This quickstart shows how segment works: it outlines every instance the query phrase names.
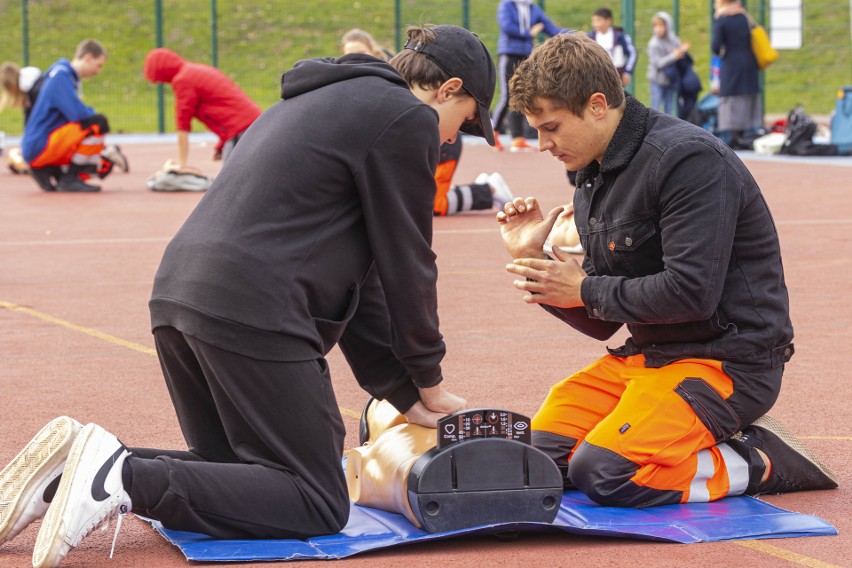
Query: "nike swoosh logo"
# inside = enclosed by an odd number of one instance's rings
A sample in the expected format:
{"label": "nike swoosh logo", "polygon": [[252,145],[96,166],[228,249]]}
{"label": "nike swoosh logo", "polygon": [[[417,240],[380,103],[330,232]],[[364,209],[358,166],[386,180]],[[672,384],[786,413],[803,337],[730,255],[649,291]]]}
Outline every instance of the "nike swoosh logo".
{"label": "nike swoosh logo", "polygon": [[45,503],[51,503],[54,497],[59,485],[62,476],[60,474],[51,481],[46,487],[42,498]]}
{"label": "nike swoosh logo", "polygon": [[93,480],[91,491],[93,499],[99,502],[106,500],[112,495],[105,490],[105,484],[106,478],[115,462],[127,449],[122,445],[115,453],[106,460],[97,472]]}

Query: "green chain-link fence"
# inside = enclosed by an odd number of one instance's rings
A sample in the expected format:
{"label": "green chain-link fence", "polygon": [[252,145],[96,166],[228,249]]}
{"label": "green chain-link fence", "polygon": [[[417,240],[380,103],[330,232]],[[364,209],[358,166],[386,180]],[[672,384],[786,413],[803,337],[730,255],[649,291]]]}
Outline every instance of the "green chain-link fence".
{"label": "green chain-link fence", "polygon": [[[277,100],[280,74],[299,59],[337,54],[340,35],[354,26],[369,30],[386,47],[396,49],[408,24],[451,23],[466,26],[480,35],[496,59],[497,30],[495,0],[264,0],[124,0],[120,2],[93,2],[82,0],[0,0],[0,59],[47,68],[60,56],[71,57],[78,41],[91,37],[101,40],[111,55],[102,74],[83,83],[84,101],[109,117],[114,132],[157,132],[161,127],[173,131],[173,102],[169,87],[165,88],[161,105],[156,87],[147,83],[141,74],[145,54],[160,43],[192,61],[216,64],[265,109]],[[847,1],[809,0],[804,7],[804,37],[802,49],[782,52],[780,59],[765,74],[766,111],[781,115],[801,101],[809,113],[826,114],[833,108],[836,87],[852,83],[852,42],[850,38],[850,7]],[[596,0],[538,0],[555,24],[577,30],[590,30],[590,16],[595,9],[606,4],[613,10],[615,23],[631,31],[639,54],[633,93],[646,103],[649,99],[646,47],[651,33],[651,16],[661,9],[675,15],[681,38],[690,41],[698,73],[708,89],[712,5],[709,0],[618,0],[609,4]],[[14,136],[22,131],[22,115],[8,110],[0,114],[0,129]],[[756,15],[769,8],[769,0],[750,0],[749,9]]]}

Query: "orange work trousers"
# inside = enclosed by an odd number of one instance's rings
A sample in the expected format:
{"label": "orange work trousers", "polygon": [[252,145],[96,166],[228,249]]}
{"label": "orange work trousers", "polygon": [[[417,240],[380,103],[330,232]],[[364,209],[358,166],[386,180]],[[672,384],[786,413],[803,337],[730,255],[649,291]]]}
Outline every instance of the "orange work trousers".
{"label": "orange work trousers", "polygon": [[450,160],[438,164],[435,175],[436,189],[433,212],[436,216],[443,216],[447,215],[449,206],[447,195],[451,187],[454,173],[458,163],[457,160]]}
{"label": "orange work trousers", "polygon": [[73,163],[82,166],[93,166],[97,168],[100,163],[100,155],[104,148],[103,135],[97,123],[85,128],[76,122],[71,122],[56,129],[49,135],[47,144],[40,154],[30,162],[30,167],[37,168],[68,165]]}
{"label": "orange work trousers", "polygon": [[608,355],[553,386],[532,422],[534,444],[556,459],[549,441],[569,439],[567,460],[569,481],[599,503],[614,506],[645,506],[683,502],[706,502],[744,493],[749,481],[749,463],[724,442],[740,429],[740,420],[725,400],[733,394],[733,381],[723,370],[720,360],[686,359],[658,368],[645,367],[644,356],[617,357]]}

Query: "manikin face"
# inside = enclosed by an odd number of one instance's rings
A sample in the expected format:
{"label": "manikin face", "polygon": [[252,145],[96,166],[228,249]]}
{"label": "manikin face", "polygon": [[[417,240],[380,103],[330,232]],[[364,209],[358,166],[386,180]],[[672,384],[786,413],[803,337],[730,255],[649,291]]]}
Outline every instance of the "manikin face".
{"label": "manikin face", "polygon": [[602,16],[593,15],[591,19],[592,28],[599,33],[606,33],[611,26],[611,19],[600,17]]}
{"label": "manikin face", "polygon": [[565,108],[554,108],[550,99],[538,98],[535,102],[542,111],[534,115],[526,114],[528,121],[539,133],[539,152],[549,152],[570,171],[576,171],[596,160],[601,161],[608,142],[605,138],[602,125],[591,110],[591,103],[587,104],[582,117],[578,117]]}

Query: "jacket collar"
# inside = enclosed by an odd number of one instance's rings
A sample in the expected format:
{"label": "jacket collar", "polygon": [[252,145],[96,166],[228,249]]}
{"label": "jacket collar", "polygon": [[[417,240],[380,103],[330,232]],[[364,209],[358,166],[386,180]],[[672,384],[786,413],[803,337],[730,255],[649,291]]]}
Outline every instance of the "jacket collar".
{"label": "jacket collar", "polygon": [[616,171],[626,167],[638,151],[644,139],[646,125],[648,114],[648,109],[634,97],[627,95],[624,113],[606,150],[601,165],[595,161],[579,171],[577,177],[577,187],[589,180],[594,179],[600,173]]}

